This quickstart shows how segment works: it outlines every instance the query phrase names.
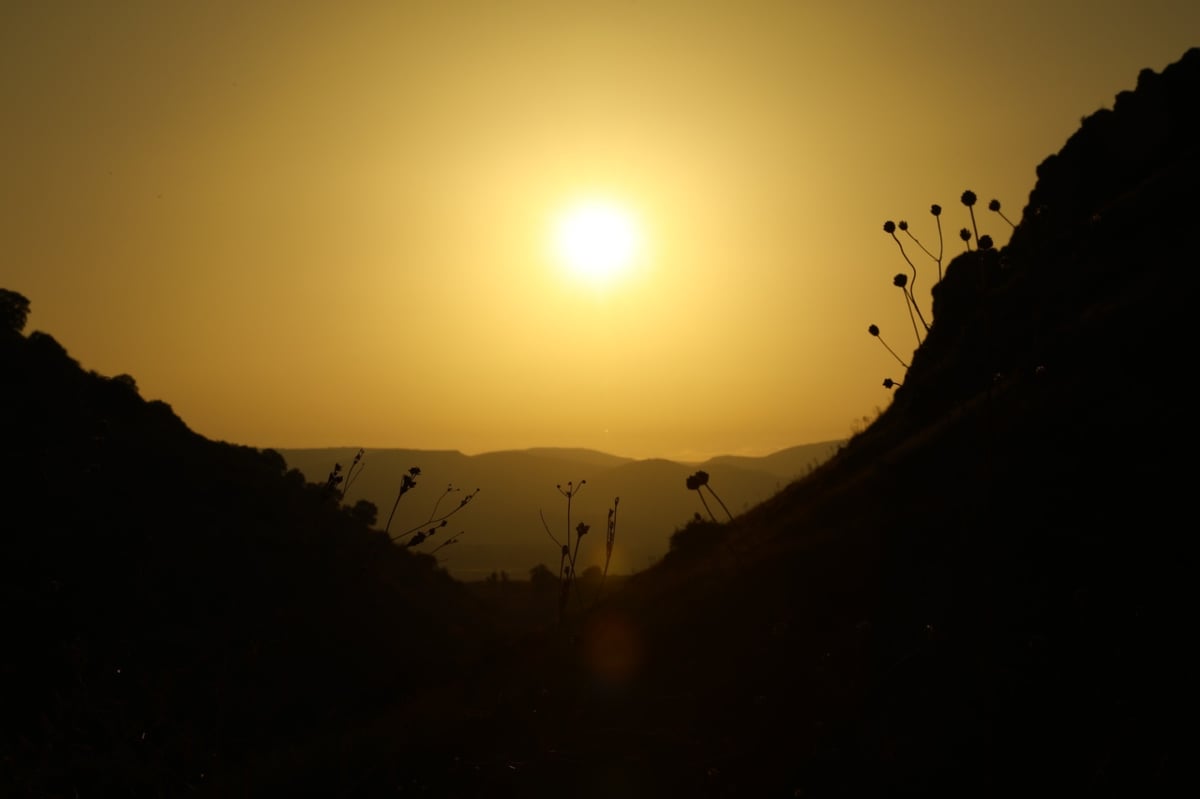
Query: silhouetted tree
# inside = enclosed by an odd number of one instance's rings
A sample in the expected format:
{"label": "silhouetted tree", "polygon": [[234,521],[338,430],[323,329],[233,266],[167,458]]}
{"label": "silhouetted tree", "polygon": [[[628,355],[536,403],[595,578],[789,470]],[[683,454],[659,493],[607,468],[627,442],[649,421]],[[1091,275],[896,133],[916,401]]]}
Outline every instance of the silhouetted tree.
{"label": "silhouetted tree", "polygon": [[373,527],[377,522],[377,508],[374,503],[364,499],[356,502],[349,512],[350,516],[368,527]]}
{"label": "silhouetted tree", "polygon": [[559,580],[550,569],[543,564],[539,564],[530,570],[530,577],[531,589],[535,596],[540,596],[548,594],[554,591]]}
{"label": "silhouetted tree", "polygon": [[28,299],[19,293],[6,289],[0,289],[0,331],[21,334],[25,327],[30,309],[30,303]]}

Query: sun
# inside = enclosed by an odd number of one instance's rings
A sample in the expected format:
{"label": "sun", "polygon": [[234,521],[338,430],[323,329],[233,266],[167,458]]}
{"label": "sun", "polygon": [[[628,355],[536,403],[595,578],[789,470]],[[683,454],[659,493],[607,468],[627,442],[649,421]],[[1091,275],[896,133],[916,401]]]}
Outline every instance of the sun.
{"label": "sun", "polygon": [[619,204],[604,200],[584,200],[569,206],[556,220],[553,227],[553,250],[557,261],[576,276],[594,284],[609,284],[632,268],[639,256],[642,245],[642,236],[634,214]]}

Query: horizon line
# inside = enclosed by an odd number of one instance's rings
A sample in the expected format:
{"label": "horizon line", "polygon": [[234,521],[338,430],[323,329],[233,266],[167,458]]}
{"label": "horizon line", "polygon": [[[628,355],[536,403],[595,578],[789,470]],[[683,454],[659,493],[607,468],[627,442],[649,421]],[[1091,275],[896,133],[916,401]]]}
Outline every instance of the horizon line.
{"label": "horizon line", "polygon": [[622,454],[589,446],[545,445],[518,446],[471,450],[452,447],[371,446],[355,445],[274,446],[257,447],[261,449],[270,449],[278,451],[295,450],[348,450],[385,451],[389,450],[457,454],[469,457],[514,452],[555,451],[569,451],[588,452],[632,461],[663,460],[686,464],[699,464],[716,458],[729,457],[764,458],[795,448],[840,443],[847,439],[841,438],[808,442],[769,449],[757,448],[738,452],[716,451],[705,453],[686,450],[672,454],[634,455]]}

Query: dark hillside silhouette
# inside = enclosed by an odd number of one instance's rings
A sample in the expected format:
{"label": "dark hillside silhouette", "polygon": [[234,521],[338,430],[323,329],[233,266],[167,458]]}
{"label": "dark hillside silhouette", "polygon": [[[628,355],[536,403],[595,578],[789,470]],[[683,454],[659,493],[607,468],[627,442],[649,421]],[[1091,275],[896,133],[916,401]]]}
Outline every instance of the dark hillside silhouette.
{"label": "dark hillside silhouette", "polygon": [[270,775],[310,756],[309,743],[447,676],[482,639],[483,607],[425,556],[413,556],[338,507],[322,485],[308,484],[275,453],[209,441],[191,432],[164,402],[144,402],[130,376],[108,378],[84,371],[49,334],[18,336],[23,318],[0,338],[0,446],[0,589],[7,628],[1,652],[0,795],[180,795],[212,784],[218,793],[230,773],[271,781]]}
{"label": "dark hillside silhouette", "polygon": [[[728,526],[701,521],[678,533],[667,558],[569,631],[515,654],[487,680],[462,686],[472,722],[465,727],[435,698],[425,717],[442,730],[428,745],[400,736],[427,757],[418,783],[439,793],[556,796],[563,790],[585,796],[1173,795],[1190,766],[1189,598],[1187,424],[1194,409],[1183,385],[1191,337],[1190,284],[1200,162],[1200,49],[1160,73],[1142,72],[1135,92],[1121,92],[1113,109],[1099,111],[1038,171],[1039,179],[1007,248],[972,247],[952,260],[936,290],[930,329],[886,412],[825,465]],[[1003,218],[973,214],[971,236],[982,240]],[[397,764],[382,784],[414,777]],[[458,740],[454,757],[438,757],[439,745]]]}

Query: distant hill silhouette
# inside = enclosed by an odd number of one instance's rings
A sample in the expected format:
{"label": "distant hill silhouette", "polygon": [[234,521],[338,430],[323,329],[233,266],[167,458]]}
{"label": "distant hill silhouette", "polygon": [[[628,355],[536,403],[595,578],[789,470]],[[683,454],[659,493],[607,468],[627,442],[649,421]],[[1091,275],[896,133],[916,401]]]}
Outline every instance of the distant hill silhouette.
{"label": "distant hill silhouette", "polygon": [[[728,524],[690,523],[671,536],[667,556],[601,596],[594,573],[563,615],[535,611],[559,592],[550,568],[525,585],[499,579],[467,589],[426,558],[396,546],[273,452],[210,442],[190,432],[165,403],[142,401],[132,377],[86,373],[49,334],[23,332],[29,302],[11,289],[0,293],[0,523],[0,594],[8,626],[0,657],[0,795],[709,796],[1179,796],[1191,778],[1191,477],[1187,378],[1200,152],[1200,49],[1158,74],[1146,70],[1039,167],[1037,184],[1007,247],[957,256],[934,291],[933,323],[889,409],[826,463]],[[587,477],[569,452],[461,454],[384,453],[365,471],[392,482],[409,466],[423,467],[413,501],[448,480],[473,489],[467,464],[500,471],[518,461],[547,493],[537,504],[553,515],[556,483]],[[630,507],[653,505],[680,463],[613,462],[597,499],[626,479]],[[514,513],[527,499],[503,484],[479,498]],[[512,622],[522,596],[532,624]]]}
{"label": "distant hill silhouette", "polygon": [[[590,450],[559,448],[536,448],[467,456],[457,452],[384,449],[367,451],[361,477],[353,483],[345,500],[350,504],[363,497],[382,509],[392,507],[402,474],[413,465],[422,467],[423,477],[419,490],[407,495],[399,508],[392,532],[417,526],[425,520],[448,483],[467,490],[480,489],[480,495],[467,512],[455,518],[453,530],[466,531],[458,545],[439,553],[448,571],[462,579],[478,579],[498,570],[524,576],[536,564],[557,562],[558,554],[540,524],[539,508],[557,533],[566,507],[554,486],[584,479],[589,483],[574,508],[573,518],[601,525],[615,496],[622,498],[616,567],[621,573],[644,569],[667,552],[670,535],[703,509],[696,497],[683,486],[694,466],[663,460],[635,460]],[[722,456],[702,464],[733,511],[741,512],[759,503],[834,454],[842,441],[794,447],[762,458]],[[298,469],[312,482],[322,482],[335,463],[348,464],[357,450],[352,448],[279,449],[289,466]],[[585,565],[602,563],[603,550],[596,546],[584,548]]]}
{"label": "distant hill silhouette", "polygon": [[794,446],[760,457],[724,455],[709,459],[696,465],[711,473],[719,466],[728,466],[769,473],[787,482],[806,475],[837,453],[844,444],[845,440],[835,440]]}

